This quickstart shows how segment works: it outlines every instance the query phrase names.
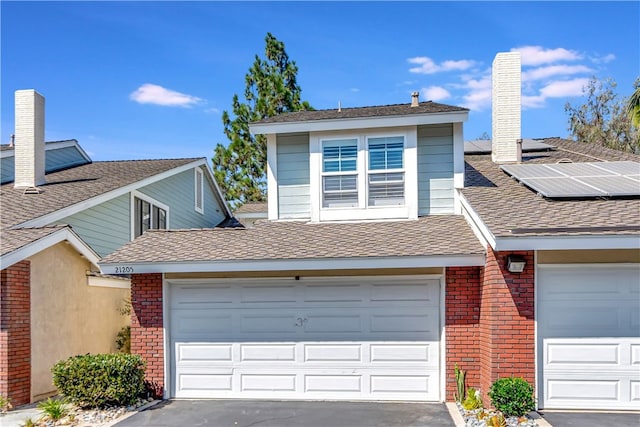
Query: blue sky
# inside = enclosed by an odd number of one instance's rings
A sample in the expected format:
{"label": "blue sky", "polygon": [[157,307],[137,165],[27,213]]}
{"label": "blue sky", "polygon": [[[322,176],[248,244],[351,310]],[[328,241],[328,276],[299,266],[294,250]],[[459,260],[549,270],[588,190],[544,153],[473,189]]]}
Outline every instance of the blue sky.
{"label": "blue sky", "polygon": [[496,52],[521,50],[523,66],[523,137],[568,136],[565,103],[583,104],[582,88],[591,76],[615,79],[620,96],[629,96],[640,71],[640,2],[207,2],[1,2],[1,143],[8,143],[14,127],[13,100],[15,90],[34,88],[46,97],[46,140],[77,139],[94,160],[190,157],[211,157],[216,143],[227,144],[221,121],[222,110],[230,110],[233,94],[245,91],[244,76],[257,54],[263,56],[265,33],[270,32],[285,44],[288,55],[298,64],[302,97],[317,109],[376,105],[410,102],[410,92],[420,90],[421,98],[472,109],[464,129],[466,140],[491,132],[490,67]]}

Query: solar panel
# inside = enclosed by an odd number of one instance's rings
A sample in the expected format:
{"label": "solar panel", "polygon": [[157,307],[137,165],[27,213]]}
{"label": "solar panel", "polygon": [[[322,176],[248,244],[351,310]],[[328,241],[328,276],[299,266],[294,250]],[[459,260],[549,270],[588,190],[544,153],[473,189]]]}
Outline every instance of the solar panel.
{"label": "solar panel", "polygon": [[[480,139],[476,140],[464,141],[464,150],[465,154],[488,154],[492,152],[492,144],[491,140],[485,140]],[[552,145],[531,139],[523,139],[522,146],[522,152],[547,151],[555,149]]]}
{"label": "solar panel", "polygon": [[553,198],[615,197],[640,196],[640,163],[631,161],[622,161],[620,162],[597,162],[542,164],[514,164],[501,166],[502,170],[533,190],[546,197]]}

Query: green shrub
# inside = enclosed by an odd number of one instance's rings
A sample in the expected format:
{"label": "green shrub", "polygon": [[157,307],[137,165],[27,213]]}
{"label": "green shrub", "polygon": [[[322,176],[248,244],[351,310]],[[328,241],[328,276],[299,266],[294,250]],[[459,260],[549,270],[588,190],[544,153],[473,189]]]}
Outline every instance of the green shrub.
{"label": "green shrub", "polygon": [[145,364],[141,356],[128,354],[98,354],[96,355],[79,355],[56,363],[52,369],[53,381],[59,392],[75,404],[82,407],[103,407],[109,405],[126,405],[134,403],[145,390],[144,374]]}
{"label": "green shrub", "polygon": [[499,379],[493,383],[488,393],[494,407],[508,417],[515,416],[522,416],[535,409],[535,405],[534,390],[532,385],[522,378],[509,377],[511,378],[503,378]]}
{"label": "green shrub", "polygon": [[11,399],[2,395],[0,395],[0,414],[7,412],[8,410],[12,408]]}
{"label": "green shrub", "polygon": [[456,362],[454,369],[456,384],[456,391],[454,395],[454,400],[461,403],[465,397],[466,393],[465,379],[466,373],[458,367]]}

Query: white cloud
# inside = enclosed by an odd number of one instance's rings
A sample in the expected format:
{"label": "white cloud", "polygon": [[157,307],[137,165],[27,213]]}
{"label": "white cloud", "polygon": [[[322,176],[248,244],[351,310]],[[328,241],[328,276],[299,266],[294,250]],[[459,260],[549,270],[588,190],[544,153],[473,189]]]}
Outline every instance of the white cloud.
{"label": "white cloud", "polygon": [[443,87],[437,86],[431,86],[426,88],[422,88],[421,92],[427,100],[440,101],[451,97],[451,93]]}
{"label": "white cloud", "polygon": [[576,78],[576,79],[564,81],[558,81],[552,82],[540,89],[540,94],[546,98],[558,98],[576,96],[581,96],[584,92],[584,88],[588,85],[589,79],[587,78]]}
{"label": "white cloud", "polygon": [[584,73],[590,73],[594,71],[590,68],[583,65],[553,65],[536,68],[522,72],[522,81],[532,81],[546,79],[554,76],[569,75]]}
{"label": "white cloud", "polygon": [[521,62],[523,66],[528,65],[532,65],[532,66],[558,62],[561,61],[573,61],[582,59],[582,55],[576,51],[562,48],[551,49],[547,49],[540,46],[524,46],[511,49],[511,51],[516,51],[521,53]]}
{"label": "white cloud", "polygon": [[218,108],[212,107],[204,110],[205,113],[217,114],[221,112],[220,111]]}
{"label": "white cloud", "polygon": [[611,62],[617,58],[614,54],[606,54],[608,55],[590,57],[589,59],[593,62],[597,64],[605,64]]}
{"label": "white cloud", "polygon": [[190,107],[201,102],[200,98],[168,89],[158,85],[147,83],[141,86],[129,95],[130,99],[141,104],[151,104],[167,106]]}
{"label": "white cloud", "polygon": [[413,67],[408,70],[412,73],[423,74],[432,74],[440,72],[453,71],[459,71],[468,69],[474,66],[476,62],[472,60],[448,60],[444,61],[440,64],[435,63],[430,57],[414,57],[407,60],[410,64],[418,65],[417,67]]}

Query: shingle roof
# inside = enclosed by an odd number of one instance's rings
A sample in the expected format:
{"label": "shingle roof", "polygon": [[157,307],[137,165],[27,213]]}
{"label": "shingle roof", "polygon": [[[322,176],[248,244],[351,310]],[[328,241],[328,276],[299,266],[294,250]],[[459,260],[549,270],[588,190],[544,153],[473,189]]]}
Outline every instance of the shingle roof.
{"label": "shingle roof", "polygon": [[27,228],[12,230],[3,230],[0,245],[0,255],[4,256],[29,244],[58,231],[67,227],[64,225],[54,225],[56,226],[51,226],[36,228]]}
{"label": "shingle roof", "polygon": [[253,229],[217,229],[150,231],[104,258],[102,263],[150,263],[214,261],[326,259],[341,258],[404,257],[474,255],[484,255],[485,251],[462,216],[427,216],[416,220],[349,223],[318,223],[258,221]]}
{"label": "shingle roof", "polygon": [[268,206],[267,202],[247,202],[234,211],[234,214],[238,215],[247,214],[265,214],[266,217],[268,210]]}
{"label": "shingle roof", "polygon": [[325,120],[348,119],[374,117],[397,116],[419,114],[456,112],[465,112],[470,110],[465,108],[432,102],[432,101],[419,103],[417,107],[413,107],[409,104],[398,104],[378,106],[334,109],[292,112],[271,117],[255,122],[256,124],[295,122]]}
{"label": "shingle roof", "polygon": [[0,201],[2,205],[0,227],[5,229],[84,201],[108,192],[170,170],[177,167],[199,160],[198,158],[181,159],[143,160],[96,162],[53,173],[46,174],[47,183],[40,187],[41,194],[24,194],[23,190],[14,188],[12,183],[5,184],[0,187]]}
{"label": "shingle roof", "polygon": [[[570,235],[585,235],[640,234],[640,201],[636,198],[590,199],[570,200],[554,200],[543,198],[530,189],[520,184],[504,172],[486,155],[465,155],[466,165],[465,188],[461,191],[473,209],[495,237]],[[574,162],[614,161],[630,160],[638,162],[640,156],[613,150],[589,144],[575,142],[558,138],[550,138],[541,141],[555,146],[557,150],[523,154],[523,163],[555,163],[561,160],[570,160]]]}

